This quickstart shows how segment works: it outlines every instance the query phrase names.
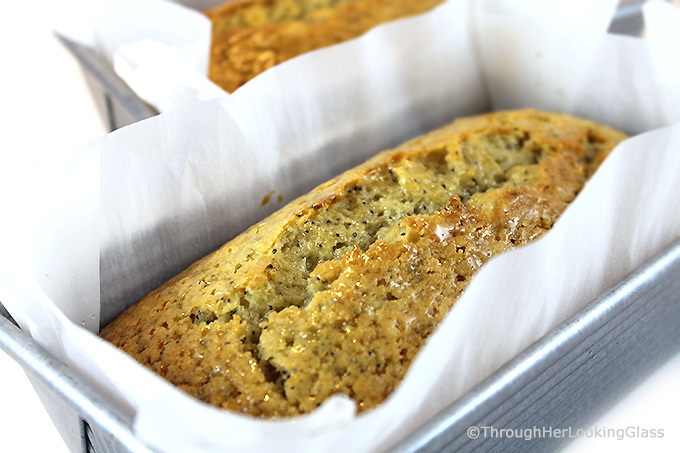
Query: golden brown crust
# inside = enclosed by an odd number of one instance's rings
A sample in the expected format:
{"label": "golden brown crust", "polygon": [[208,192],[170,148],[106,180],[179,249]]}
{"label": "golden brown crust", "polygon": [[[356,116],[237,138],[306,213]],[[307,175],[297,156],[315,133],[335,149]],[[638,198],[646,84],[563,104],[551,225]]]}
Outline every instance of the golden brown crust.
{"label": "golden brown crust", "polygon": [[227,3],[206,12],[212,23],[212,40],[209,73],[210,79],[228,92],[232,92],[249,80],[272,66],[307,52],[358,37],[377,25],[397,19],[425,12],[444,1],[441,0],[242,0]]}
{"label": "golden brown crust", "polygon": [[624,135],[609,128],[569,116],[524,110],[469,117],[382,153],[287,205],[147,296],[102,331],[102,336],[192,395],[217,406],[258,416],[287,416],[311,411],[333,393],[351,395],[363,411],[383,401],[400,381],[417,352],[459,296],[476,270],[493,256],[537,238],[550,228],[599,164]]}

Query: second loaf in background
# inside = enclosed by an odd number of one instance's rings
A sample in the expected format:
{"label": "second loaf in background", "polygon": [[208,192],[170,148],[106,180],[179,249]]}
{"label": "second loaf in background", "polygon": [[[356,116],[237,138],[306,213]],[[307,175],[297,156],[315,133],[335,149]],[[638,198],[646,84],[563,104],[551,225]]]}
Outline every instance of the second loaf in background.
{"label": "second loaf in background", "polygon": [[215,251],[132,306],[102,331],[100,335],[186,392],[205,402],[243,414],[268,417],[290,416],[311,411],[333,394],[346,394],[355,400],[361,412],[385,400],[403,377],[414,357],[468,284],[474,273],[491,257],[539,237],[551,227],[606,156],[626,136],[608,127],[566,115],[524,110],[497,113],[462,119],[381,154],[297,199]]}
{"label": "second loaf in background", "polygon": [[445,0],[238,0],[223,4],[206,12],[212,23],[212,40],[209,71],[209,78],[228,92],[232,92],[257,75],[275,65],[307,52],[356,38],[379,24],[428,11]]}

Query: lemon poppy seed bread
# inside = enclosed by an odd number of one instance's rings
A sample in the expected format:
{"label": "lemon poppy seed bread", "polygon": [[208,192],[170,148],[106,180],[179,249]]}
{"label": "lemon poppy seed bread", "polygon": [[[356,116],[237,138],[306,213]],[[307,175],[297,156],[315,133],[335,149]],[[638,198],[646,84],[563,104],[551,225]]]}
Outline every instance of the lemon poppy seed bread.
{"label": "lemon poppy seed bread", "polygon": [[226,3],[206,12],[212,23],[212,40],[209,69],[209,78],[228,92],[232,92],[249,80],[272,66],[307,52],[358,37],[379,24],[428,11],[445,0],[240,0]]}
{"label": "lemon poppy seed bread", "polygon": [[493,256],[530,241],[545,233],[579,192],[590,175],[624,135],[605,126],[565,115],[524,110],[497,113],[463,119],[378,155],[294,201],[201,260],[133,306],[102,331],[101,336],[194,397],[222,408],[257,416],[280,417],[310,412],[334,393],[352,396],[361,411],[381,403],[401,381],[415,355],[455,302],[476,271]]}

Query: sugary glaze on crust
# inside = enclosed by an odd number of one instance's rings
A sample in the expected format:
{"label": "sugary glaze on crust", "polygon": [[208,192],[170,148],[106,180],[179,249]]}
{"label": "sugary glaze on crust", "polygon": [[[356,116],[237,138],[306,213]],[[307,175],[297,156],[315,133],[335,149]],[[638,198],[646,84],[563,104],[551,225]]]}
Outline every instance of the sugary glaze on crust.
{"label": "sugary glaze on crust", "polygon": [[188,393],[210,404],[254,416],[279,417],[309,412],[334,393],[352,396],[361,411],[379,404],[397,386],[417,352],[460,295],[478,268],[493,256],[537,238],[549,229],[609,152],[625,135],[604,126],[565,115],[522,110],[465,118],[385,152],[304,195],[201,260],[132,307],[102,331],[101,336]]}
{"label": "sugary glaze on crust", "polygon": [[228,92],[232,92],[249,80],[272,66],[307,52],[358,37],[379,24],[428,11],[445,0],[242,0],[226,3],[206,12],[212,23],[212,41],[209,71],[209,78]]}

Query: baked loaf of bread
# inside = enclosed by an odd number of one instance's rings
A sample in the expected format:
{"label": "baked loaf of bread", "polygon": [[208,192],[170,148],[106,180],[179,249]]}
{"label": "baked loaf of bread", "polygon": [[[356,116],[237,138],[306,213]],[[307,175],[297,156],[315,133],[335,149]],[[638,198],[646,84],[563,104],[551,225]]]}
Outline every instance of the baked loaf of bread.
{"label": "baked loaf of bread", "polygon": [[273,66],[303,53],[352,39],[363,34],[376,25],[393,20],[425,12],[444,1],[443,0],[238,0],[222,5],[206,12],[212,23],[212,41],[209,71],[209,78],[228,92],[232,92],[258,74]]}
{"label": "baked loaf of bread", "polygon": [[382,402],[402,379],[415,355],[467,285],[474,273],[491,257],[536,238],[550,228],[605,157],[624,135],[607,127],[570,116],[526,110],[489,114],[460,120],[380,154],[292,202],[220,248],[132,306],[101,332],[102,336],[175,385],[203,401],[238,412],[267,417],[287,416],[309,412],[331,395],[340,393],[352,397],[362,411]]}

